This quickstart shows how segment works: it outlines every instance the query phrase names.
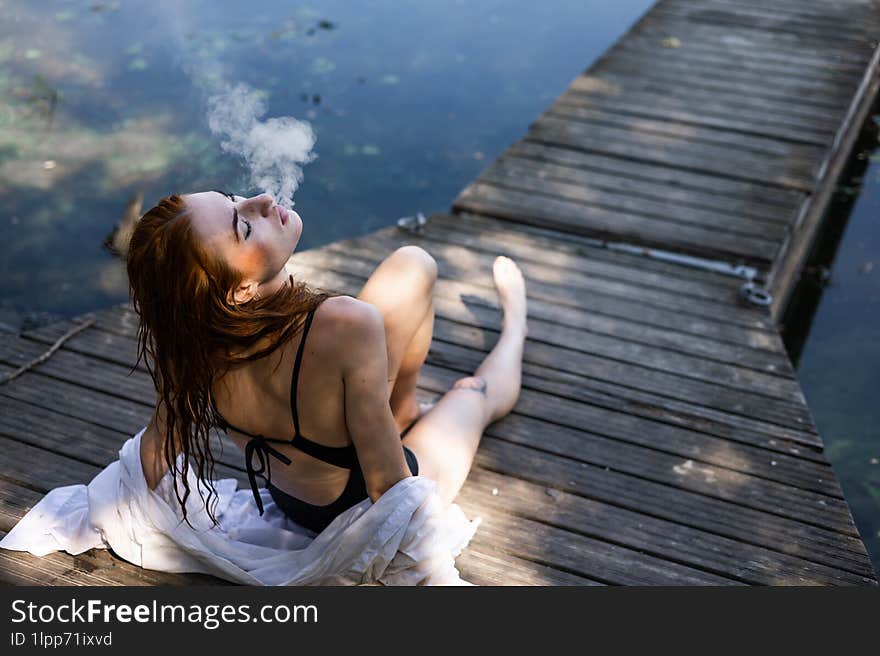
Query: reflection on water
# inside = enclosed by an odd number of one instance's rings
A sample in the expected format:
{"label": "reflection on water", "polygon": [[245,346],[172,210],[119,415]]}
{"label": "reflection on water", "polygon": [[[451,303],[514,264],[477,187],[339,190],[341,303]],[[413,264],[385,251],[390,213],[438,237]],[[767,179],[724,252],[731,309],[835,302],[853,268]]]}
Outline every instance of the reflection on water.
{"label": "reflection on water", "polygon": [[878,143],[879,105],[866,125],[848,170],[825,219],[827,225],[811,258],[794,311],[784,335],[787,347],[797,361],[798,377],[832,464],[876,570],[880,573],[880,406],[877,401],[880,384],[880,215],[880,149]]}
{"label": "reflection on water", "polygon": [[144,3],[83,0],[1,0],[0,7],[0,225],[6,236],[0,247],[0,326],[17,329],[28,312],[37,322],[47,314],[69,316],[126,299],[126,280],[119,264],[100,245],[136,193],[143,193],[145,208],[167,193],[220,187],[248,193],[245,174],[236,158],[223,154],[205,119],[205,97],[224,84],[241,81],[265,93],[269,116],[291,115],[312,123],[317,135],[317,160],[308,165],[295,202],[304,222],[303,249],[393,224],[401,216],[447,210],[457,192],[506,146],[522,135],[531,121],[651,4],[651,0],[624,0],[610,12],[598,0],[537,3],[515,0],[472,2],[441,0],[307,3],[271,0],[244,3],[197,0]]}

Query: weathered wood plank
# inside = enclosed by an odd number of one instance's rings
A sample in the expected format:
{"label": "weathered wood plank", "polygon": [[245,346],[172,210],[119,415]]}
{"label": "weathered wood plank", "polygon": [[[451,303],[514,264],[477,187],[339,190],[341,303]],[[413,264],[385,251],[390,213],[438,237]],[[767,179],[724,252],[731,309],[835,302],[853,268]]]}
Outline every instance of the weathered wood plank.
{"label": "weathered wood plank", "polygon": [[508,160],[486,170],[477,178],[479,182],[503,188],[514,189],[571,200],[592,207],[597,207],[615,211],[624,211],[651,218],[652,222],[668,224],[674,228],[678,226],[709,227],[720,235],[737,237],[742,236],[774,242],[781,241],[786,232],[786,226],[780,222],[753,219],[740,215],[725,215],[717,211],[690,207],[668,199],[662,201],[616,192],[593,186],[588,181],[571,181],[550,176],[553,171],[541,170],[534,166],[512,163]]}
{"label": "weathered wood plank", "polygon": [[832,6],[824,17],[800,17],[778,12],[771,8],[758,8],[742,5],[735,7],[720,5],[697,5],[679,4],[664,1],[657,4],[651,12],[652,17],[662,19],[667,17],[692,23],[703,23],[715,26],[726,26],[733,29],[741,28],[795,36],[803,45],[833,39],[838,46],[858,47],[869,42],[873,35],[858,18],[854,17],[851,11],[837,13]]}
{"label": "weathered wood plank", "polygon": [[608,584],[627,585],[732,585],[738,583],[730,579],[658,558],[630,549],[580,535],[543,523],[495,511],[479,501],[483,497],[472,494],[466,487],[456,500],[469,515],[479,514],[483,520],[479,530],[483,537],[499,548],[516,556],[537,554],[548,562]]}
{"label": "weathered wood plank", "polygon": [[[510,223],[489,217],[467,213],[455,215],[432,215],[417,234],[395,228],[385,229],[363,236],[378,239],[416,241],[424,239],[464,246],[477,252],[494,254],[502,249],[518,257],[550,267],[586,274],[590,276],[623,281],[665,291],[670,291],[716,302],[721,297],[736,289],[738,280],[719,273],[650,258],[641,255],[606,249],[593,240],[531,226],[518,225],[512,228]],[[322,251],[338,244],[358,242],[347,240],[322,247]]]}
{"label": "weathered wood plank", "polygon": [[577,107],[553,104],[539,118],[547,117],[573,120],[589,128],[601,126],[635,132],[689,140],[702,144],[716,145],[728,148],[732,152],[743,152],[748,154],[777,156],[808,161],[816,158],[825,150],[827,138],[817,144],[804,141],[803,137],[782,138],[779,133],[765,135],[748,133],[742,130],[731,130],[718,126],[704,127],[697,124],[690,124],[668,119],[635,118],[616,111],[606,111],[601,108]]}
{"label": "weathered wood plank", "polygon": [[630,177],[637,180],[645,180],[677,188],[699,190],[728,198],[737,198],[780,206],[785,211],[798,208],[804,197],[803,192],[776,187],[767,186],[764,182],[751,182],[670,167],[660,163],[641,162],[595,153],[590,153],[544,144],[520,141],[508,148],[504,155],[529,158],[591,171],[598,170]]}
{"label": "weathered wood plank", "polygon": [[701,103],[699,109],[694,108],[694,102],[665,95],[629,92],[625,97],[614,97],[595,94],[581,94],[566,92],[547,110],[562,115],[572,110],[597,110],[618,115],[679,123],[683,125],[703,127],[761,136],[773,136],[791,141],[827,147],[833,138],[834,132],[830,125],[826,127],[812,120],[800,120],[787,117],[783,118],[755,110],[727,108],[723,103],[714,103],[714,107],[707,103]]}
{"label": "weathered wood plank", "polygon": [[[608,174],[598,171],[586,171],[570,167],[510,156],[500,158],[488,171],[502,173],[512,176],[530,177],[579,185],[586,188],[600,190],[611,199],[628,198],[634,201],[646,201],[649,208],[667,213],[696,210],[700,218],[712,217],[711,223],[721,226],[742,226],[762,234],[768,223],[775,224],[771,227],[781,235],[790,221],[795,218],[794,210],[786,212],[777,206],[739,199],[728,199],[706,192],[675,188],[668,185],[655,184],[621,175]],[[559,108],[568,108],[572,106],[559,104]]]}
{"label": "weathered wood plank", "polygon": [[796,55],[776,54],[761,50],[738,50],[731,48],[719,48],[718,44],[689,38],[678,41],[678,47],[664,47],[663,40],[653,36],[634,36],[619,42],[608,52],[608,56],[624,53],[631,55],[655,56],[677,62],[697,62],[726,72],[732,67],[735,71],[768,76],[783,76],[806,80],[825,80],[845,83],[860,79],[863,67],[827,58],[810,58],[801,53]]}
{"label": "weathered wood plank", "polygon": [[812,95],[822,98],[828,97],[835,98],[841,95],[850,96],[859,82],[852,76],[798,76],[780,72],[756,71],[743,67],[709,61],[702,58],[688,58],[677,56],[678,49],[660,48],[652,52],[642,52],[626,49],[616,49],[609,52],[592,70],[593,74],[607,71],[622,74],[636,74],[650,65],[652,75],[660,73],[664,76],[686,79],[697,83],[714,82],[720,79],[751,89],[761,94],[783,91],[793,97],[799,94]]}
{"label": "weathered wood plank", "polygon": [[579,101],[608,99],[617,102],[655,102],[661,106],[700,108],[706,107],[706,113],[727,117],[743,112],[745,116],[757,117],[764,116],[773,122],[796,126],[804,124],[833,131],[843,112],[843,108],[834,109],[806,106],[788,109],[791,104],[782,100],[760,96],[728,96],[699,87],[676,86],[667,79],[639,78],[607,71],[600,77],[589,72],[576,77],[560,98],[563,102],[575,103]]}
{"label": "weathered wood plank", "polygon": [[756,183],[771,184],[796,190],[807,191],[812,189],[815,161],[767,154],[761,157],[742,151],[735,151],[727,147],[649,133],[595,125],[586,125],[545,116],[533,124],[525,137],[526,140],[610,155],[714,174]]}
{"label": "weathered wood plank", "polygon": [[591,536],[615,542],[749,583],[772,585],[861,584],[865,581],[859,575],[715,535],[557,490],[551,487],[544,487],[477,467],[473,469],[468,479],[468,490],[479,498],[479,507],[492,506],[510,514],[559,526],[565,526]]}
{"label": "weathered wood plank", "polygon": [[698,42],[713,46],[721,51],[749,52],[763,56],[779,56],[796,57],[811,62],[833,62],[838,65],[849,65],[863,70],[870,57],[870,46],[866,44],[854,47],[840,43],[834,38],[812,40],[806,47],[803,39],[797,35],[775,32],[765,32],[758,30],[731,30],[729,26],[683,20],[670,16],[662,16],[649,12],[642,17],[627,36],[653,36],[663,38],[673,36],[686,37],[688,42]]}
{"label": "weathered wood plank", "polygon": [[777,245],[760,239],[741,237],[731,238],[707,228],[660,223],[648,217],[591,206],[555,197],[519,191],[512,188],[473,182],[456,199],[456,209],[482,214],[598,238],[622,241],[704,257],[712,257],[766,268],[778,249]]}
{"label": "weathered wood plank", "polygon": [[482,468],[543,486],[574,494],[677,523],[742,542],[763,547],[868,577],[872,576],[861,540],[856,536],[846,535],[801,522],[708,498],[704,496],[618,473],[608,468],[596,467],[485,437],[475,461]]}

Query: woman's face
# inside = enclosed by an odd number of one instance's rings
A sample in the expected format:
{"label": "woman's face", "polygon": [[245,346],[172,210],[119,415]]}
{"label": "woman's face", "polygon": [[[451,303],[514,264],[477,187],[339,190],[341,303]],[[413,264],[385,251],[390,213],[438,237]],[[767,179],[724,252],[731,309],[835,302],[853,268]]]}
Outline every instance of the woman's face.
{"label": "woman's face", "polygon": [[248,198],[228,195],[220,190],[183,195],[184,202],[190,210],[192,224],[198,237],[208,248],[242,276],[242,282],[234,295],[239,303],[246,302],[256,295],[264,297],[276,291],[287,281],[287,275],[284,266],[299,241],[302,231],[302,218],[294,211],[289,211],[276,204],[270,194],[263,194]]}

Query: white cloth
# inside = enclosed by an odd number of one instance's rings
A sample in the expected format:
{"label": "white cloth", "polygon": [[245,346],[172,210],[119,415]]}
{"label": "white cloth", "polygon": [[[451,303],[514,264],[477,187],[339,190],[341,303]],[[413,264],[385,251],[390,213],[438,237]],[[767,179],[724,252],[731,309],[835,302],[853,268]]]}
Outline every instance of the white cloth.
{"label": "white cloth", "polygon": [[188,472],[191,492],[186,508],[192,528],[182,521],[182,512],[173,490],[173,478],[168,471],[155,490],[150,490],[143,475],[139,444],[145,428],[124,443],[117,460],[101,471],[88,485],[72,485],[53,489],[15,525],[0,543],[0,547],[41,556],[60,549],[75,555],[93,548],[112,548],[121,558],[144,568],[172,572],[202,572],[240,583],[258,585],[317,585],[379,583],[389,585],[464,584],[453,561],[470,540],[481,520],[469,521],[457,505],[443,509],[434,482],[423,477],[408,477],[398,482],[374,503],[368,499],[343,512],[318,536],[290,520],[276,505],[267,490],[260,489],[265,511],[260,517],[250,488],[237,490],[236,479],[221,479],[214,484],[220,498],[214,512],[220,524],[213,526],[196,487],[197,479],[192,467]]}

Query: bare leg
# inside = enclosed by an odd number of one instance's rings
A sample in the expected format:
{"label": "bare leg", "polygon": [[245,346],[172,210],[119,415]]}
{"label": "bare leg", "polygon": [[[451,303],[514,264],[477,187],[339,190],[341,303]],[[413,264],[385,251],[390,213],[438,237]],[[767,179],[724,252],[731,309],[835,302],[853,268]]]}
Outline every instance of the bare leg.
{"label": "bare leg", "polygon": [[435,480],[441,497],[447,504],[452,502],[465,481],[485,427],[510,412],[519,397],[521,381],[521,364],[525,338],[527,333],[525,284],[520,270],[513,261],[505,257],[497,257],[492,270],[504,313],[499,341],[471,377],[460,379],[413,428],[404,439],[404,444],[416,454],[419,462],[419,474]]}
{"label": "bare leg", "polygon": [[410,425],[420,412],[415,393],[418,373],[428,353],[433,333],[434,314],[433,301],[433,289],[437,274],[436,264],[431,256],[421,248],[411,245],[399,248],[379,265],[362,288],[358,298],[376,306],[384,318],[388,356],[388,386],[389,400],[399,431]]}
{"label": "bare leg", "polygon": [[422,412],[419,406],[416,395],[416,389],[419,373],[429,351],[433,335],[434,319],[434,308],[432,302],[424,319],[410,342],[407,346],[402,359],[396,380],[390,393],[390,403],[392,411],[398,423],[398,429],[402,431],[418,418]]}

